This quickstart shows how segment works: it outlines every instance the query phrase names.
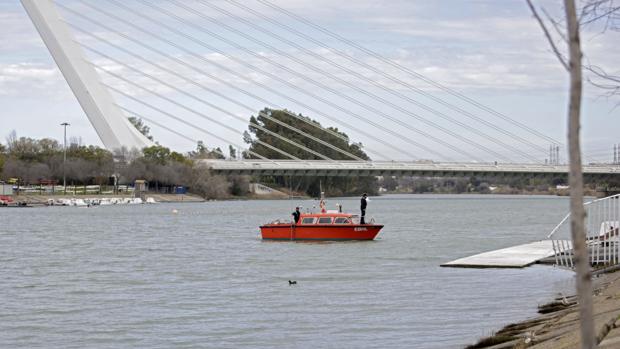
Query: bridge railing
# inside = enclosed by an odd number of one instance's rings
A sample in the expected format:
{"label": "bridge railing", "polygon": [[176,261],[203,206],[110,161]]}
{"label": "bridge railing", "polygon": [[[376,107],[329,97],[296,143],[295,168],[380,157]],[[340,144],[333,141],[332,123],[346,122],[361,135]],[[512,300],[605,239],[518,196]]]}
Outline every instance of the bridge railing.
{"label": "bridge railing", "polygon": [[[614,266],[620,264],[620,194],[611,196],[591,201],[584,204],[586,215],[585,227],[586,233],[586,243],[590,265],[595,269],[603,267]],[[574,269],[573,250],[570,226],[570,214],[568,214],[552,231],[547,237],[551,239],[555,255],[555,262],[557,266],[570,269]]]}
{"label": "bridge railing", "polygon": [[[451,162],[416,161],[339,161],[311,160],[235,160],[205,159],[200,161],[212,170],[229,171],[294,170],[312,170],[373,171],[402,171],[451,172],[523,173],[558,174],[568,174],[568,165],[561,165],[502,163],[479,163],[471,162],[467,163]],[[584,174],[601,175],[620,175],[620,166],[614,165],[587,165],[583,167]]]}

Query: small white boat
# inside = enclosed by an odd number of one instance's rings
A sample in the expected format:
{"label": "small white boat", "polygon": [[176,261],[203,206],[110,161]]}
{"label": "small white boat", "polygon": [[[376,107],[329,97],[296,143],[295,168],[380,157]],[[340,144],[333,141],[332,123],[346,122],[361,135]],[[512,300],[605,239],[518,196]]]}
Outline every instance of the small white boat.
{"label": "small white boat", "polygon": [[73,206],[77,206],[81,207],[88,206],[88,204],[82,199],[71,199],[71,205]]}
{"label": "small white boat", "polygon": [[62,206],[71,206],[71,200],[69,199],[58,199],[55,201],[55,205]]}

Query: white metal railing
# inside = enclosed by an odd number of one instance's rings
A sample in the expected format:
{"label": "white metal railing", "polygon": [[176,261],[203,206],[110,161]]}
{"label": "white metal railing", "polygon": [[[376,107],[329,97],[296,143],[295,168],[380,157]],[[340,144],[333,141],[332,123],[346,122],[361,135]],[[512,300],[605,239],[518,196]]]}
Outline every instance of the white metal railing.
{"label": "white metal railing", "polygon": [[[592,267],[601,267],[618,265],[620,260],[620,194],[611,196],[595,200],[584,204],[586,215],[585,227],[586,231],[586,242],[590,263]],[[555,255],[556,265],[566,268],[574,269],[573,254],[573,250],[570,226],[570,212],[552,231],[547,237],[551,239]]]}
{"label": "white metal railing", "polygon": [[[459,163],[451,162],[441,163],[429,161],[343,161],[305,160],[300,161],[290,160],[233,160],[223,160],[207,159],[200,162],[215,170],[238,170],[242,171],[261,170],[369,170],[402,171],[467,171],[497,173],[568,173],[568,165],[523,164],[498,163]],[[614,175],[620,174],[620,165],[584,165],[583,170],[585,174]]]}

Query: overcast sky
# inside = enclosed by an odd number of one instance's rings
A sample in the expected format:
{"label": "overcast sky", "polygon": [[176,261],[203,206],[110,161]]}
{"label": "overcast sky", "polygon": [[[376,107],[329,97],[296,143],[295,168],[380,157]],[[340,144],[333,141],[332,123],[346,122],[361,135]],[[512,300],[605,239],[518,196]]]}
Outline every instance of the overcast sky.
{"label": "overcast sky", "polygon": [[[417,158],[440,158],[427,150],[432,149],[448,160],[473,160],[464,153],[489,161],[498,159],[480,149],[485,146],[514,161],[524,160],[506,146],[502,147],[490,138],[527,153],[535,151],[517,138],[548,148],[549,142],[451,96],[392,66],[252,0],[241,2],[258,12],[314,38],[324,45],[335,48],[453,106],[449,108],[377,73],[356,65],[337,54],[235,6],[225,0],[210,0],[206,2],[233,13],[234,17],[195,1],[180,1],[196,11],[192,12],[165,1],[151,2],[175,14],[175,18],[135,0],[123,2],[135,10],[128,12],[110,2],[90,2],[122,19],[114,19],[75,0],[56,0],[63,18],[74,25],[168,68],[182,77],[173,76],[75,30],[77,40],[113,58],[167,82],[188,94],[176,91],[109,59],[85,50],[87,56],[95,64],[170,98],[216,121],[210,121],[197,114],[167,103],[149,93],[101,72],[102,80],[126,93],[215,133],[230,142],[225,142],[170,119],[113,92],[118,103],[146,117],[167,125],[194,140],[204,140],[207,145],[227,148],[229,144],[242,143],[241,136],[250,115],[267,106],[283,107],[314,118],[327,126],[336,126],[364,144],[374,158],[405,159],[413,152]],[[378,1],[272,0],[275,4],[304,17],[437,82],[454,89],[549,137],[564,142],[566,131],[567,78],[523,0]],[[20,136],[62,138],[61,122],[72,123],[67,134],[80,137],[84,143],[102,145],[97,136],[19,2],[15,0],[0,0],[0,102],[1,138],[13,130]],[[583,142],[592,159],[611,160],[613,143],[620,143],[620,108],[613,108],[619,101],[602,97],[602,91],[587,86],[583,117]],[[618,32],[600,33],[597,28],[585,28],[583,35],[583,45],[587,59],[610,72],[619,74],[620,36]],[[184,152],[194,148],[195,143],[150,124],[154,137],[162,144]],[[98,21],[187,63],[184,67],[123,38],[88,19]],[[238,18],[260,26],[303,47],[303,51],[250,27]],[[419,148],[401,138],[358,120],[355,116],[364,117],[423,146]],[[129,26],[126,21],[184,47],[184,52]],[[282,51],[277,53],[259,43],[234,33],[212,20],[221,22]],[[469,127],[460,127],[418,106],[416,102],[438,111]],[[538,1],[553,15],[561,16],[559,1]],[[317,55],[328,59],[367,78],[360,79],[320,59]],[[156,22],[171,26],[197,39],[191,40],[170,32]],[[334,119],[361,129],[362,133],[334,123]],[[300,101],[332,119],[319,115],[293,101]],[[197,68],[236,87],[197,73]],[[239,103],[233,103],[206,90],[212,89]],[[308,92],[325,99],[329,104],[312,99]],[[391,120],[372,112],[372,107],[386,114]],[[214,104],[225,111],[214,109],[199,100]],[[266,85],[280,94],[267,90],[252,81]],[[454,108],[464,109],[470,116],[456,112]],[[486,125],[473,121],[473,117],[482,118]],[[333,77],[343,80],[350,86],[334,81]],[[234,128],[234,133],[217,122]],[[231,74],[214,64],[236,72]],[[398,93],[392,94],[378,84]],[[351,85],[367,92],[356,91]]]}

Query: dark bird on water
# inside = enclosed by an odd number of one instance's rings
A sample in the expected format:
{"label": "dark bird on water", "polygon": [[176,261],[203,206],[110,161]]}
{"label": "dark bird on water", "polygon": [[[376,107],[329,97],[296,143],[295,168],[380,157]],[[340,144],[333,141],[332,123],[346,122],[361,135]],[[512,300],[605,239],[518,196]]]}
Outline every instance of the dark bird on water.
{"label": "dark bird on water", "polygon": [[297,283],[297,281],[293,281],[289,280],[288,279],[289,285],[296,285]]}

